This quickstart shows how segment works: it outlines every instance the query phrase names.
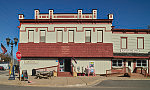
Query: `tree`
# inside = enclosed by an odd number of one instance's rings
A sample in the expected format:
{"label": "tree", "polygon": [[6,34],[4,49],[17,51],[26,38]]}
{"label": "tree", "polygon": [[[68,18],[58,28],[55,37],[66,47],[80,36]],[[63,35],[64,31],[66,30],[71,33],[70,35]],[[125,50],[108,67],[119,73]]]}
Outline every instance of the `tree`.
{"label": "tree", "polygon": [[8,54],[4,54],[0,53],[1,61],[0,61],[1,63],[3,59],[5,63],[6,62],[10,62],[11,61],[11,57],[10,54],[6,53]]}

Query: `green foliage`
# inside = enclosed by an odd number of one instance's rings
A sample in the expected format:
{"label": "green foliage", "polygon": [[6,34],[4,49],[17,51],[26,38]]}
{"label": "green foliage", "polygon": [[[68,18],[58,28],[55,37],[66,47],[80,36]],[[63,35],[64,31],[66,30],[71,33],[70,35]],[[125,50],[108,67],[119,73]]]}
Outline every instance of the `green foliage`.
{"label": "green foliage", "polygon": [[[8,54],[4,54],[0,53],[1,60],[4,60],[4,62],[10,62],[11,60],[11,58],[10,54],[6,53]],[[0,60],[0,62],[1,62],[1,61]]]}

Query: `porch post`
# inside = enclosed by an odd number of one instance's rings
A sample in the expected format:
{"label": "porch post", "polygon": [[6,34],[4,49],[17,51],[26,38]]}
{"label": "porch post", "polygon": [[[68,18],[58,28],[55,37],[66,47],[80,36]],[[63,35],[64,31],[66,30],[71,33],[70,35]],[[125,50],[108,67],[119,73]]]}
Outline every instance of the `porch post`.
{"label": "porch post", "polygon": [[150,57],[148,60],[148,75],[150,75]]}
{"label": "porch post", "polygon": [[136,59],[134,59],[133,62],[133,72],[136,73],[136,69],[135,71],[136,67]]}
{"label": "porch post", "polygon": [[125,69],[126,65],[126,59],[122,60],[124,61],[124,70],[123,68],[125,74],[126,71],[126,67]]}

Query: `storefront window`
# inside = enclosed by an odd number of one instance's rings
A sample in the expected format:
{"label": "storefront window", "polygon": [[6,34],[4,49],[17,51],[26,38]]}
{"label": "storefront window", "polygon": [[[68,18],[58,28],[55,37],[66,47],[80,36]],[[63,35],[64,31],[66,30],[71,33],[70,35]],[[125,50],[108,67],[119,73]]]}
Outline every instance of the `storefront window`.
{"label": "storefront window", "polygon": [[112,60],[112,66],[121,67],[122,65],[122,60]]}
{"label": "storefront window", "polygon": [[140,67],[144,66],[147,66],[147,64],[146,60],[137,60],[137,66],[142,66]]}

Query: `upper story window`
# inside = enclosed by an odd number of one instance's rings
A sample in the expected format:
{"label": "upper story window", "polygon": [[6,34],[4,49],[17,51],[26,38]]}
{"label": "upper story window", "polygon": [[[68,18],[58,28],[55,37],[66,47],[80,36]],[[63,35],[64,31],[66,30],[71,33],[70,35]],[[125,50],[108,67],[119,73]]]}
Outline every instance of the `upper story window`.
{"label": "upper story window", "polygon": [[85,42],[91,42],[91,31],[90,30],[86,30],[85,33]]}
{"label": "upper story window", "polygon": [[147,66],[147,61],[145,60],[137,60],[136,62],[137,64],[136,65],[140,67],[141,66],[142,67],[143,66]]}
{"label": "upper story window", "polygon": [[62,30],[57,30],[57,42],[62,42],[63,40],[63,34]]}
{"label": "upper story window", "polygon": [[97,42],[103,42],[103,31],[102,30],[98,30],[97,33]]}
{"label": "upper story window", "polygon": [[34,42],[34,31],[33,30],[29,30],[28,33],[28,42]]}
{"label": "upper story window", "polygon": [[117,67],[121,67],[123,64],[122,65],[123,61],[124,60],[112,60],[112,66]]}
{"label": "upper story window", "polygon": [[41,30],[40,33],[40,42],[45,42],[45,30]]}
{"label": "upper story window", "polygon": [[121,37],[121,49],[127,49],[127,44],[128,46],[127,41],[127,37]]}
{"label": "upper story window", "polygon": [[137,37],[137,49],[144,49],[144,37]]}
{"label": "upper story window", "polygon": [[73,30],[69,30],[69,33],[68,38],[69,38],[68,42],[74,42],[74,31]]}

